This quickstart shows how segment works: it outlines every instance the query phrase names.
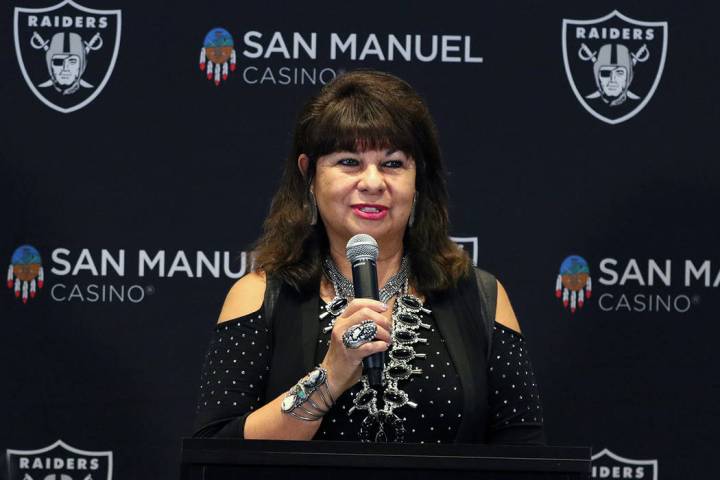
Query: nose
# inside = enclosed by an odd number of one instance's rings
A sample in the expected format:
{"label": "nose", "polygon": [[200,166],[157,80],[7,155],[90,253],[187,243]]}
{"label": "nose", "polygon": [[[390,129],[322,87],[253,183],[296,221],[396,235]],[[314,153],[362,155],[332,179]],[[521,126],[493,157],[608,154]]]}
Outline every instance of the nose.
{"label": "nose", "polygon": [[382,193],[386,187],[385,180],[382,172],[378,169],[377,165],[371,164],[366,167],[362,173],[358,186],[359,190],[368,193]]}

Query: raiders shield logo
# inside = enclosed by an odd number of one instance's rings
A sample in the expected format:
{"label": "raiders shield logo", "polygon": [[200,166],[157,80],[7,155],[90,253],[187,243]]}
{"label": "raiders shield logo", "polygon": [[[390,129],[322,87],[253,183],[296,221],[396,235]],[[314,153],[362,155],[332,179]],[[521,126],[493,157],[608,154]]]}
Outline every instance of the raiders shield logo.
{"label": "raiders shield logo", "polygon": [[595,117],[610,124],[618,124],[631,118],[641,111],[650,100],[657,89],[665,65],[668,36],[668,22],[650,22],[635,20],[615,11],[603,17],[590,20],[564,19],[562,27],[562,47],[565,69],[571,87],[582,106]]}
{"label": "raiders shield logo", "polygon": [[27,451],[7,449],[8,480],[112,480],[113,456],[111,451],[98,452],[81,450],[68,445],[61,440],[57,440],[53,445],[37,450]]}
{"label": "raiders shield logo", "polygon": [[616,478],[629,479],[658,480],[658,462],[656,459],[650,460],[635,460],[621,457],[607,449],[603,449],[602,451],[592,456],[592,479],[616,479]]}
{"label": "raiders shield logo", "polygon": [[49,107],[60,112],[69,113],[88,105],[100,94],[111,76],[118,54],[121,32],[121,11],[91,9],[80,5],[71,0],[65,0],[58,4],[45,8],[32,8],[16,7],[14,11],[14,36],[15,48],[20,69],[26,82],[34,94]]}

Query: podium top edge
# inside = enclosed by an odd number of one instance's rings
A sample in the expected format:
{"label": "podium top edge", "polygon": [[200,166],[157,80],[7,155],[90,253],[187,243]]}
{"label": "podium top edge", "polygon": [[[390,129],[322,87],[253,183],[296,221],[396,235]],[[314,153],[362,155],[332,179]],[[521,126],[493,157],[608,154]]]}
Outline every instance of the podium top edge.
{"label": "podium top edge", "polygon": [[448,459],[511,459],[533,462],[547,462],[571,464],[590,464],[591,449],[587,447],[569,446],[524,446],[502,445],[466,444],[388,444],[365,443],[350,441],[295,441],[182,438],[182,463],[195,463],[204,459],[239,458],[238,454],[261,454],[265,457],[270,456],[286,457],[290,455],[301,457],[324,455],[362,457],[370,456],[397,457],[430,457]]}

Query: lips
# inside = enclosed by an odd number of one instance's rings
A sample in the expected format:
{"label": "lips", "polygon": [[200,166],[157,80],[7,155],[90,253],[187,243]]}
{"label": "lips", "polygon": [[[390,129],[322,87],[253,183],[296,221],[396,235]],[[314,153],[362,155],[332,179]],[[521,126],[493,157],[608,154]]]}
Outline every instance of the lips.
{"label": "lips", "polygon": [[363,219],[372,220],[378,220],[382,219],[387,215],[388,209],[387,207],[381,205],[369,204],[358,204],[351,207],[356,216]]}

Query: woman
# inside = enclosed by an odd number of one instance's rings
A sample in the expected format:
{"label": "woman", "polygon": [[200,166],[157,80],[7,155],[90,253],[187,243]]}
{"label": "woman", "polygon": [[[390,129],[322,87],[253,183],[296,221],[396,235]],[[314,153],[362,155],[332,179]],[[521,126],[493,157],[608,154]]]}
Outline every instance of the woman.
{"label": "woman", "polygon": [[[305,439],[425,442],[543,443],[542,416],[537,389],[517,321],[504,289],[491,275],[473,268],[467,255],[449,240],[446,182],[434,126],[424,102],[407,83],[389,74],[358,70],[339,76],[306,105],[296,124],[293,148],[256,250],[255,271],[240,279],[231,289],[224,304],[203,371],[195,435],[257,439]],[[377,268],[382,301],[352,298],[351,268],[344,252],[349,239],[358,233],[370,234],[379,244]],[[386,352],[385,385],[374,389],[362,375],[362,358],[377,352]]]}

